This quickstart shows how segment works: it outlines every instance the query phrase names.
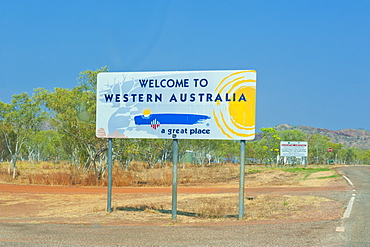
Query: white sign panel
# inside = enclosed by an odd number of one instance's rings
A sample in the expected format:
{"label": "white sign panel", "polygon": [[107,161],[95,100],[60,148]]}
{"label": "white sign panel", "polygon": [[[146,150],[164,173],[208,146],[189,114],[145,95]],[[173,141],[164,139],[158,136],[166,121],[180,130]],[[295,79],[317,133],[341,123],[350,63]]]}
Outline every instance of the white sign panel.
{"label": "white sign panel", "polygon": [[99,73],[97,79],[97,107],[96,136],[102,138],[158,138],[197,139],[230,139],[249,140],[254,139],[255,133],[256,76],[256,70],[225,70],[223,71],[194,71],[172,72],[109,72]]}
{"label": "white sign panel", "polygon": [[307,142],[299,141],[281,141],[280,144],[280,156],[289,156],[300,157],[304,157],[308,156],[308,144]]}

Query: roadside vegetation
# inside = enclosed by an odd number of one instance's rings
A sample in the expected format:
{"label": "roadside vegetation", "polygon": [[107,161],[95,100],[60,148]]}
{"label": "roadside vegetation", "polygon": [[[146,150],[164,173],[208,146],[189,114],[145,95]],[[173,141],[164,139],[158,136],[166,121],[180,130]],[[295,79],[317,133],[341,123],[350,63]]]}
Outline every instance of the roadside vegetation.
{"label": "roadside vegetation", "polygon": [[[104,185],[105,181],[107,165],[107,139],[95,138],[96,77],[98,73],[108,71],[108,67],[104,67],[95,71],[88,70],[80,73],[78,80],[78,85],[71,89],[59,88],[48,90],[41,88],[35,89],[32,96],[25,93],[14,95],[10,103],[0,102],[0,165],[2,172],[11,176],[13,180],[24,179],[22,166],[28,162],[34,167],[34,174],[30,173],[27,178],[30,183],[57,184]],[[272,167],[285,167],[289,166],[329,164],[370,164],[370,151],[357,148],[348,148],[343,145],[331,142],[329,138],[318,134],[308,135],[298,130],[288,130],[278,131],[273,128],[261,128],[261,138],[246,143],[246,163],[251,166],[258,165]],[[128,185],[142,185],[147,184],[166,185],[170,183],[161,177],[169,179],[172,156],[172,140],[156,139],[114,139],[113,146],[113,157],[115,164],[115,174],[122,179],[117,184]],[[234,163],[239,163],[239,142],[235,141],[205,140],[179,140],[180,163],[183,171],[190,168],[194,170],[207,170],[207,167],[218,167],[218,169],[234,170],[225,164]],[[309,155],[307,160],[295,159],[283,160],[279,159],[279,141],[307,141],[309,146]],[[197,181],[202,179],[193,174],[184,175],[181,181]],[[332,148],[332,152],[328,152],[328,148]],[[43,177],[44,172],[49,175]],[[136,174],[141,170],[142,174]]]}
{"label": "roadside vegetation", "polygon": [[[12,174],[7,173],[7,161],[0,166],[0,182],[26,184],[49,185],[78,186],[107,186],[107,173],[99,174],[92,170],[86,171],[83,169],[79,169],[74,165],[63,162],[56,164],[51,164],[47,162],[41,162],[36,165],[28,162],[18,161],[17,180],[12,179]],[[320,174],[314,178],[316,179],[335,178],[339,177],[331,166],[323,165],[309,165],[307,168],[301,165],[294,167],[272,167],[264,165],[248,165],[245,170],[247,187],[299,185],[300,182],[311,179],[312,174]],[[161,165],[158,164],[152,168],[143,163],[137,162],[133,162],[127,170],[121,168],[119,162],[115,162],[113,169],[113,186],[118,187],[170,187],[172,183],[172,164],[168,163]],[[220,186],[237,185],[239,182],[240,172],[239,164],[233,163],[212,164],[203,166],[185,163],[178,171],[178,184],[182,186],[203,186],[207,185]]]}

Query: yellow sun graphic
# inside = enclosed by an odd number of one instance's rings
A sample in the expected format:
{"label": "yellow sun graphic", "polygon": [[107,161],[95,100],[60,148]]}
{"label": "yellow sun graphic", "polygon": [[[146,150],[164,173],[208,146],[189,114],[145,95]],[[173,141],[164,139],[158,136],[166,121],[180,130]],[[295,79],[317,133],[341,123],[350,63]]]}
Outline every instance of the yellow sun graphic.
{"label": "yellow sun graphic", "polygon": [[243,94],[248,100],[245,102],[240,103],[242,102],[233,101],[229,102],[229,109],[228,109],[232,123],[237,127],[243,128],[250,127],[254,126],[255,122],[255,114],[252,113],[254,113],[255,103],[256,88],[251,86],[249,87],[242,87],[238,88],[235,92],[237,96]]}
{"label": "yellow sun graphic", "polygon": [[147,118],[148,117],[151,115],[152,110],[148,108],[144,108],[146,109],[143,109],[143,116]]}
{"label": "yellow sun graphic", "polygon": [[231,74],[223,79],[219,84],[215,90],[216,93],[222,95],[227,95],[228,100],[218,101],[213,110],[213,114],[217,125],[225,135],[232,139],[253,139],[255,132],[255,116],[256,94],[256,71],[252,70],[241,71]]}

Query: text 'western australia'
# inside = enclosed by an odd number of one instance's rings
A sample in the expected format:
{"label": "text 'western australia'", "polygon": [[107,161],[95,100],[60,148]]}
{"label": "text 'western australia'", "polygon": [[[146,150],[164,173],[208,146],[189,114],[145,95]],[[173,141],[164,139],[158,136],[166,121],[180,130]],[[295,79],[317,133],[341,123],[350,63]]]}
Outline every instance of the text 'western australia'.
{"label": "text 'western australia'", "polygon": [[[145,103],[168,102],[172,103],[181,102],[193,102],[197,103],[210,102],[246,102],[247,100],[246,96],[242,93],[218,93],[204,92],[209,83],[206,78],[195,78],[191,80],[189,79],[140,79],[138,80],[140,88],[153,89],[161,89],[165,90],[171,89],[173,93],[168,94],[158,93],[141,93],[105,94],[104,97],[105,102],[124,102],[141,102]],[[183,88],[189,88],[186,90],[191,92],[184,92]],[[203,92],[199,92],[200,88]],[[179,93],[175,93],[178,89]],[[190,87],[195,89],[193,91]]]}

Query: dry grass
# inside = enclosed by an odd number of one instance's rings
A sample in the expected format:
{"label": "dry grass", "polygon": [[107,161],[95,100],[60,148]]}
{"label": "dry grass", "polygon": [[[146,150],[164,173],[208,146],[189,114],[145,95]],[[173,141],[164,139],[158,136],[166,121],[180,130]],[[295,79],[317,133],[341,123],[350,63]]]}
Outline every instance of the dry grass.
{"label": "dry grass", "polygon": [[219,194],[217,195],[213,195],[197,197],[190,199],[185,200],[185,202],[180,201],[179,205],[182,210],[191,212],[196,216],[203,218],[219,219],[222,218],[237,217],[237,210],[238,200],[237,202],[238,195],[231,196],[230,194]]}
{"label": "dry grass", "polygon": [[[16,181],[12,179],[11,174],[7,174],[7,164],[3,163],[0,167],[0,180],[5,182],[31,184],[54,185],[70,185],[93,186],[107,186],[107,172],[100,174],[91,170],[86,172],[83,168],[78,169],[75,165],[59,164],[50,164],[45,162],[35,165],[30,164],[26,162],[18,162],[18,175]],[[120,164],[115,164],[113,170],[113,185],[118,187],[123,186],[168,186],[172,184],[172,168],[171,164],[167,164],[163,167],[149,168],[143,163],[131,162],[129,170],[121,169]],[[226,182],[237,178],[239,172],[238,165],[232,164],[227,164],[222,166],[206,167],[201,167],[194,165],[187,164],[184,169],[178,169],[178,184],[196,184]]]}
{"label": "dry grass", "polygon": [[[101,194],[93,195],[76,194],[72,195],[50,194],[35,195],[31,198],[28,194],[17,195],[17,201],[10,195],[0,195],[0,201],[4,207],[11,204],[25,205],[29,208],[35,207],[38,211],[40,203],[45,207],[34,217],[43,217],[48,219],[63,218],[67,223],[72,218],[74,223],[83,223],[95,221],[112,222],[127,220],[134,222],[169,222],[171,215],[171,196],[167,194],[122,194],[114,195],[113,200],[114,213],[106,215],[106,196]],[[339,204],[329,199],[310,196],[303,196],[262,194],[257,196],[252,200],[245,200],[245,215],[244,220],[249,221],[257,220],[292,219],[310,217],[316,212],[324,211],[327,206],[342,208]],[[85,172],[67,164],[54,164],[42,163],[35,166],[19,162],[19,176],[15,182],[7,172],[7,164],[0,165],[0,177],[1,181],[9,182],[54,185],[61,185],[106,186],[107,182],[106,173],[100,179],[95,172]],[[218,194],[180,194],[178,198],[178,222],[223,221],[229,219],[236,220],[238,213],[238,195],[234,193],[222,193]],[[285,170],[268,168],[261,166],[247,166],[246,187],[306,185],[310,183],[333,181],[339,178],[317,179],[332,176],[335,171],[317,171],[309,174],[305,171],[292,172]],[[237,187],[239,179],[239,165],[229,164],[206,167],[192,166],[187,164],[183,170],[179,165],[178,176],[178,183],[183,186],[200,186]],[[121,169],[117,163],[113,170],[113,186],[170,186],[172,182],[172,168],[169,163],[162,168],[155,168],[149,169],[145,164],[133,163],[128,171]],[[16,217],[22,217],[22,212],[17,212]]]}
{"label": "dry grass", "polygon": [[[107,172],[100,174],[92,170],[86,171],[73,165],[67,165],[66,163],[54,164],[43,162],[36,165],[30,164],[26,162],[18,162],[18,178],[14,181],[11,175],[7,173],[7,164],[4,162],[0,167],[0,181],[11,183],[50,185],[107,186]],[[293,172],[285,169],[267,168],[263,166],[247,166],[246,171],[246,187],[277,186],[295,186],[301,184],[321,184],[318,178],[334,176],[336,175],[335,171],[318,171],[312,174],[307,170],[298,170]],[[212,186],[226,186],[238,184],[239,178],[239,164],[227,164],[208,166],[201,166],[186,164],[183,169],[180,164],[178,171],[178,184],[184,186],[200,186],[206,183]],[[160,169],[158,163],[155,168],[149,168],[145,163],[132,162],[128,170],[120,168],[119,164],[115,164],[113,170],[113,186],[119,187],[126,186],[145,186],[149,187],[158,186],[170,186],[172,183],[172,164],[166,164]]]}
{"label": "dry grass", "polygon": [[[326,210],[321,206],[326,203],[336,203],[329,199],[318,197],[302,195],[298,196],[286,195],[274,195],[264,194],[258,196],[253,200],[245,200],[245,215],[243,219],[248,221],[259,220],[273,220],[285,218],[306,218],[310,216],[310,212],[316,212],[322,210]],[[238,195],[222,194],[200,195],[195,194],[186,196],[182,195],[178,202],[178,209],[177,214],[182,221],[189,221],[214,220],[237,219],[238,215]],[[157,214],[163,217],[171,215],[171,207],[170,200],[165,200],[157,198],[145,203],[134,199],[129,203],[124,203],[115,209],[119,211],[133,212],[145,214]],[[308,209],[307,205],[310,205]]]}
{"label": "dry grass", "polygon": [[320,197],[308,196],[276,195],[261,195],[254,200],[246,202],[245,206],[246,214],[245,219],[250,220],[267,220],[283,218],[293,215],[300,218],[303,217],[307,209],[307,205],[310,205],[310,210],[319,210],[322,202],[328,202],[332,200]]}

